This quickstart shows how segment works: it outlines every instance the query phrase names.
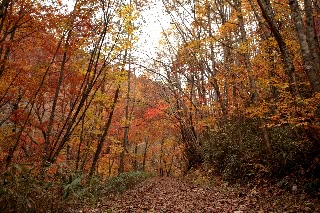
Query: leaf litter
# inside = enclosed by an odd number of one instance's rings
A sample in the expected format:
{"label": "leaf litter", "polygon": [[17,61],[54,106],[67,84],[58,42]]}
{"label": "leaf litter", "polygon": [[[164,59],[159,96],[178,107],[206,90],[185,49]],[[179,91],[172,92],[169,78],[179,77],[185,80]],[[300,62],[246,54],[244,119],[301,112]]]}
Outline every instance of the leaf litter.
{"label": "leaf litter", "polygon": [[235,213],[250,212],[320,212],[320,203],[318,199],[312,198],[306,195],[303,191],[299,193],[293,193],[275,186],[259,187],[229,186],[221,181],[216,182],[214,185],[206,186],[194,184],[182,178],[166,177],[156,177],[150,178],[131,189],[121,194],[110,196],[102,200],[95,210],[90,209],[90,212],[184,212],[231,212]]}

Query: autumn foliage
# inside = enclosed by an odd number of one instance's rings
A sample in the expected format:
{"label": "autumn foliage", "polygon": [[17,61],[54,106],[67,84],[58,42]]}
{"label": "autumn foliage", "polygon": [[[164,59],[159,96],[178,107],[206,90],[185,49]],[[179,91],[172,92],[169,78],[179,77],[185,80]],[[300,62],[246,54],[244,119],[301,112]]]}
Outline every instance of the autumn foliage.
{"label": "autumn foliage", "polygon": [[[108,179],[117,183],[116,175],[121,174],[129,180],[144,179],[147,173],[163,176],[178,175],[200,167],[208,170],[210,174],[232,182],[256,181],[294,177],[303,180],[305,184],[314,183],[315,187],[309,187],[311,191],[319,185],[320,160],[320,61],[319,2],[308,0],[273,1],[267,0],[236,0],[162,1],[164,12],[171,21],[171,27],[163,31],[156,57],[145,64],[137,52],[141,14],[153,1],[95,1],[79,0],[67,5],[62,1],[2,0],[0,4],[0,152],[1,192],[9,199],[0,201],[8,209],[21,209],[24,203],[16,200],[27,200],[18,193],[9,194],[26,179],[39,186],[39,191],[23,188],[28,193],[37,196],[47,190],[52,190],[53,197],[85,194]],[[56,183],[65,183],[63,192],[57,187]],[[42,185],[46,181],[54,183],[54,187]],[[30,199],[28,206],[32,209],[37,208]]]}
{"label": "autumn foliage", "polygon": [[[185,146],[186,170],[204,165],[229,181],[242,182],[246,180],[269,178],[281,178],[287,176],[317,178],[319,170],[319,92],[320,71],[319,66],[319,16],[318,3],[306,0],[303,4],[299,1],[280,2],[267,0],[247,1],[214,1],[205,0],[196,2],[184,1],[164,1],[165,10],[171,17],[171,28],[166,30],[164,34],[156,65],[162,72],[158,73],[166,83],[166,100],[169,106],[170,114],[181,134],[181,140]],[[164,66],[162,61],[169,62],[170,66]]]}

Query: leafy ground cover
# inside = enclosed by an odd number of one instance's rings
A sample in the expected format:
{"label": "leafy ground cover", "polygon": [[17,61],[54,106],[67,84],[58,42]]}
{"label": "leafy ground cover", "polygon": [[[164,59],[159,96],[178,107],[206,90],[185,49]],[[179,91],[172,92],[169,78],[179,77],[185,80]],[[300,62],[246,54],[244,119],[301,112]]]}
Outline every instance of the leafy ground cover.
{"label": "leafy ground cover", "polygon": [[107,199],[112,195],[120,194],[131,189],[136,185],[142,182],[151,175],[144,172],[137,171],[133,172],[126,172],[114,177],[105,180],[95,177],[90,181],[87,181],[83,175],[71,175],[63,180],[54,179],[51,181],[46,179],[37,178],[29,174],[30,170],[23,166],[15,165],[12,170],[4,175],[0,175],[0,212],[21,212],[25,213],[46,212],[80,212],[84,209],[92,209],[98,203]]}
{"label": "leafy ground cover", "polygon": [[111,197],[98,205],[96,209],[84,209],[83,212],[164,212],[320,212],[320,204],[319,200],[310,197],[298,189],[291,190],[287,190],[277,186],[253,186],[249,187],[239,186],[230,186],[222,181],[216,180],[213,182],[207,182],[196,180],[168,177],[155,177],[149,179],[124,193]]}
{"label": "leafy ground cover", "polygon": [[82,176],[75,176],[64,184],[51,183],[41,184],[42,182],[27,175],[28,173],[19,170],[21,175],[5,176],[2,180],[3,184],[0,189],[0,212],[105,212],[109,213],[116,212],[238,212],[320,212],[319,192],[310,193],[304,188],[289,179],[283,179],[271,185],[271,181],[250,182],[250,184],[230,184],[221,178],[209,176],[205,171],[195,170],[182,177],[153,177],[143,172],[128,172],[106,180],[95,178],[88,185]]}

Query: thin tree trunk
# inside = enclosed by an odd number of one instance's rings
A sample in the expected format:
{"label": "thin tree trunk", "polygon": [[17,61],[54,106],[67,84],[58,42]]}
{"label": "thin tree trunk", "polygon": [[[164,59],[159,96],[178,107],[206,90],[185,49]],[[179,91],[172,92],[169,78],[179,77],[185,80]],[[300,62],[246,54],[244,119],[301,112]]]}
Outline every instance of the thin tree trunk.
{"label": "thin tree trunk", "polygon": [[111,158],[109,156],[108,167],[108,177],[112,176],[111,175],[112,169],[114,163],[114,159],[113,158],[111,162]]}
{"label": "thin tree trunk", "polygon": [[84,123],[85,117],[83,117],[81,125],[81,129],[79,143],[78,147],[76,160],[75,171],[77,171],[79,167],[80,157],[81,150],[81,146],[84,140]]}
{"label": "thin tree trunk", "polygon": [[[9,44],[6,49],[3,57],[0,62],[0,78],[1,78],[5,70],[6,64],[9,58],[9,56],[11,51],[11,47]],[[15,35],[16,29],[16,28],[15,26],[14,29],[10,36],[10,40],[12,43]]]}
{"label": "thin tree trunk", "polygon": [[[250,60],[250,57],[248,53],[249,51],[245,52],[247,53],[243,53],[244,60],[245,64],[246,71],[248,75],[249,79],[250,90],[251,94],[250,95],[252,104],[256,102],[258,97],[257,96],[256,81],[252,73],[252,68]],[[247,35],[245,28],[245,24],[244,19],[242,13],[242,7],[241,0],[236,0],[235,9],[237,11],[238,23],[240,32],[240,36],[241,42],[247,44],[245,45],[249,45],[246,43],[248,42]]]}
{"label": "thin tree trunk", "polygon": [[163,162],[162,163],[163,159],[163,151],[164,139],[162,139],[161,142],[160,152],[159,161],[159,175],[162,177],[164,175]]}
{"label": "thin tree trunk", "polygon": [[91,180],[92,177],[95,171],[96,165],[103,147],[105,140],[106,137],[108,133],[109,129],[111,125],[113,115],[116,104],[119,96],[120,90],[120,86],[119,84],[116,90],[111,108],[111,110],[109,114],[108,119],[105,124],[103,131],[103,133],[99,139],[98,144],[98,146],[93,159],[88,179]]}
{"label": "thin tree trunk", "polygon": [[[253,105],[257,105],[259,100],[258,99],[258,95],[256,85],[256,80],[252,74],[252,68],[250,60],[250,57],[248,53],[244,53],[243,55],[245,60],[245,67],[249,77],[249,81],[251,96],[251,101]],[[241,0],[236,0],[235,7],[236,12],[237,10],[239,25],[241,42],[246,43],[247,43],[248,39],[247,38],[247,34],[245,30],[245,26],[244,19],[242,15],[242,7]],[[264,144],[267,148],[269,154],[273,154],[272,147],[270,141],[269,134],[266,128],[263,118],[258,118],[259,122],[262,123],[263,142]]]}
{"label": "thin tree trunk", "polygon": [[[129,110],[130,98],[130,93],[131,85],[130,81],[131,79],[130,62],[129,65],[129,69],[127,75],[127,90],[126,97],[125,116],[125,120],[124,133],[124,137],[122,146],[123,150],[120,155],[120,159],[118,171],[119,174],[124,172],[124,158],[128,143],[129,130],[130,126]],[[127,53],[126,52],[125,55],[124,62],[126,61],[126,57]],[[127,52],[127,50],[125,51]]]}
{"label": "thin tree trunk", "polygon": [[67,51],[69,47],[69,41],[71,37],[71,33],[72,29],[70,29],[68,33],[68,34],[67,38],[65,42],[63,58],[59,74],[58,84],[56,88],[50,115],[48,127],[45,140],[44,152],[42,162],[42,168],[46,167],[47,165],[48,155],[48,151],[52,133],[55,116],[58,100],[64,77],[65,65],[66,65],[67,57]]}
{"label": "thin tree trunk", "polygon": [[288,48],[277,26],[276,21],[274,17],[274,12],[272,8],[271,4],[269,0],[258,0],[258,3],[261,10],[263,16],[267,22],[277,42],[278,46],[280,50],[283,66],[287,76],[288,76],[291,92],[296,96],[300,96],[299,93],[298,87],[296,83],[295,69],[294,68],[292,56],[290,53]]}
{"label": "thin tree trunk", "polygon": [[148,137],[145,137],[145,147],[143,157],[142,167],[142,171],[145,171],[146,160],[148,145]]}
{"label": "thin tree trunk", "polygon": [[173,147],[172,156],[170,161],[169,168],[167,170],[167,176],[169,176],[171,172],[172,168],[175,155],[174,154],[176,148],[175,144]]}
{"label": "thin tree trunk", "polygon": [[137,171],[138,169],[137,157],[138,145],[136,144],[135,143],[134,154],[133,167],[134,171]]}

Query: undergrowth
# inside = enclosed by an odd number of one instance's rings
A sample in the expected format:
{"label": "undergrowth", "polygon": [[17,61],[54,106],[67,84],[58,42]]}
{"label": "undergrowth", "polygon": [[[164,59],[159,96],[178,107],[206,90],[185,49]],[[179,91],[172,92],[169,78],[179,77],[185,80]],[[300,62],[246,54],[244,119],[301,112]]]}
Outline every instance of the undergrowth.
{"label": "undergrowth", "polygon": [[45,178],[38,178],[34,175],[31,167],[15,164],[3,174],[0,175],[0,212],[66,212],[83,208],[85,206],[95,206],[100,200],[109,195],[127,190],[146,179],[149,175],[143,172],[127,172],[111,178],[107,180],[103,180],[99,177],[95,177],[89,182],[87,181],[85,176],[77,174],[69,174],[68,178],[63,180],[57,176],[55,180],[48,180]]}
{"label": "undergrowth", "polygon": [[[288,125],[267,128],[272,150],[271,154],[265,145],[262,130],[257,120],[253,119],[243,119],[235,118],[234,120],[227,122],[218,129],[206,134],[202,137],[201,156],[203,159],[205,170],[212,170],[213,175],[222,177],[224,181],[232,183],[239,183],[246,184],[250,183],[255,184],[261,182],[268,182],[278,184],[291,189],[292,186],[297,184],[306,192],[319,196],[320,182],[319,178],[320,170],[320,148],[315,142],[309,141],[306,137],[302,128],[294,128]],[[281,181],[289,183],[281,185]]]}
{"label": "undergrowth", "polygon": [[132,188],[134,186],[143,181],[148,177],[151,175],[141,171],[136,171],[134,172],[129,172],[123,173],[117,176],[110,178],[107,182],[105,189],[108,192],[120,192],[120,193]]}

